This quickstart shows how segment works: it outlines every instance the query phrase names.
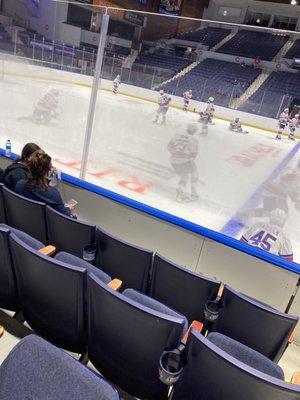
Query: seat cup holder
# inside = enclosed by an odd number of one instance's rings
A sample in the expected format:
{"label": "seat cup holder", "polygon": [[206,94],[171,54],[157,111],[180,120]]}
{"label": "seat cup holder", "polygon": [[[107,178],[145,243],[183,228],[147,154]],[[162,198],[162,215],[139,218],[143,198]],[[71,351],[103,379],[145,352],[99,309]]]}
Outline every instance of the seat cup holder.
{"label": "seat cup holder", "polygon": [[220,314],[222,306],[219,300],[210,300],[212,301],[208,301],[205,305],[204,312],[205,319],[210,322],[213,322],[217,320]]}
{"label": "seat cup holder", "polygon": [[91,263],[95,260],[97,251],[97,246],[94,244],[87,244],[89,245],[85,245],[83,249],[83,260],[84,260]]}
{"label": "seat cup holder", "polygon": [[159,377],[160,381],[166,385],[171,386],[177,382],[183,369],[183,363],[181,359],[181,351],[178,349],[170,351],[165,351],[162,355],[159,362]]}

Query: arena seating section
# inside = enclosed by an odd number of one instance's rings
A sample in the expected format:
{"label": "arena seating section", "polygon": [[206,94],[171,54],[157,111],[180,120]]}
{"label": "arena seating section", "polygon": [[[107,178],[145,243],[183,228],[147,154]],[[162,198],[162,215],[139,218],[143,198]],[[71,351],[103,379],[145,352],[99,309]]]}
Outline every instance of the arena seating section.
{"label": "arena seating section", "polygon": [[173,74],[175,74],[189,65],[190,61],[182,58],[170,55],[161,54],[157,53],[152,54],[148,53],[141,53],[138,59],[136,59],[134,64],[140,64],[156,68],[164,69],[172,71]]}
{"label": "arena seating section", "polygon": [[241,106],[240,110],[253,113],[258,113],[261,115],[272,118],[276,118],[279,110],[288,107],[294,97],[300,98],[300,73],[292,73],[281,71],[276,72],[272,72],[268,79],[264,82],[256,92],[250,97],[246,103]]}
{"label": "arena seating section", "polygon": [[282,47],[287,41],[289,37],[281,35],[273,35],[267,32],[254,31],[246,30],[238,31],[236,35],[217,50],[217,52],[222,53],[234,55],[241,57],[255,58],[258,56],[264,60],[271,61],[276,55]]}
{"label": "arena seating section", "polygon": [[229,102],[231,98],[240,97],[242,94],[256,78],[260,74],[261,70],[259,69],[254,69],[248,66],[242,67],[239,64],[235,63],[212,59],[208,58],[202,62],[185,75],[174,80],[161,87],[168,92],[176,95],[181,96],[183,92],[192,88],[193,90],[193,98],[197,100],[202,100],[206,101],[209,96],[214,96],[217,105],[228,106]]}
{"label": "arena seating section", "polygon": [[[289,339],[298,321],[298,317],[288,315],[238,292],[217,280],[196,274],[152,252],[127,243],[95,226],[57,213],[42,203],[37,203],[17,195],[0,185],[0,307],[17,312],[17,321],[0,310],[0,321],[13,321],[11,326],[17,325],[21,337],[35,333],[59,347],[82,355],[81,360],[89,359],[104,378],[131,395],[144,400],[163,400],[168,398],[168,387],[158,379],[159,360],[165,351],[175,350],[177,355],[187,360],[182,379],[175,386],[174,399],[198,399],[197,393],[207,392],[206,400],[231,400],[249,399],[273,398],[279,391],[281,400],[297,400],[300,394],[300,386],[285,383],[283,371],[277,364],[289,344]],[[104,400],[118,399],[118,393],[100,377],[50,344],[35,336],[29,336],[19,343],[0,367],[0,397],[6,400],[21,400],[25,394],[38,400],[44,400],[43,393],[47,389],[47,400],[59,399],[72,400],[100,398]],[[83,244],[96,243],[98,250],[94,265],[81,259]],[[188,327],[196,319],[199,329],[191,331],[187,344],[184,338]],[[57,252],[46,253],[44,245],[56,243]],[[122,279],[123,287],[112,285],[111,276]],[[49,381],[49,369],[60,375],[54,380]],[[211,309],[218,317],[212,321],[206,318]],[[9,389],[16,375],[19,383]],[[199,333],[203,324],[202,333],[209,332],[207,339]],[[226,371],[226,379],[219,371]],[[206,383],[212,390],[205,391]],[[31,329],[22,324],[26,321]],[[216,374],[222,378],[215,381]]]}
{"label": "arena seating section", "polygon": [[284,58],[291,59],[296,58],[300,58],[300,39],[297,39],[294,43],[292,47],[289,50],[284,57]]}
{"label": "arena seating section", "polygon": [[209,27],[206,28],[178,35],[178,39],[194,42],[207,46],[208,46],[209,50],[230,34],[231,31],[228,29]]}

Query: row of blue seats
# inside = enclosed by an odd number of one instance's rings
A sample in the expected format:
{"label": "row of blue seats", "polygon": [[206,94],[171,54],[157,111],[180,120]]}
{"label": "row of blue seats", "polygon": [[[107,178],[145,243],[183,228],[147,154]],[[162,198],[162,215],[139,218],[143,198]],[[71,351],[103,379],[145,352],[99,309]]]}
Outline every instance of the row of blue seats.
{"label": "row of blue seats", "polygon": [[[298,400],[300,396],[300,385],[285,383],[279,367],[266,360],[256,353],[222,335],[212,334],[205,338],[192,329],[185,352],[185,364],[179,380],[173,385],[170,396],[153,398],[150,394],[143,398],[150,400],[168,399],[177,400],[267,400]],[[67,354],[37,336],[31,335],[24,339],[14,348],[0,367],[0,396],[2,400],[22,400],[26,399],[45,400],[121,400],[118,392],[102,377]],[[141,360],[142,365],[147,360]]]}
{"label": "row of blue seats", "polygon": [[[163,303],[185,315],[189,323],[195,320],[204,321],[205,317],[204,309],[207,302],[216,298],[221,283],[217,280],[195,274],[182,268],[170,261],[150,251],[129,244],[92,225],[62,215],[48,207],[44,210],[45,205],[22,197],[0,185],[0,203],[2,210],[0,222],[6,222],[14,229],[25,232],[28,236],[41,230],[34,229],[38,226],[48,228],[51,233],[48,241],[43,241],[44,236],[37,235],[29,242],[23,235],[20,239],[36,251],[48,244],[55,245],[58,253],[50,263],[64,262],[88,269],[90,265],[82,260],[82,249],[86,244],[97,243],[97,253],[95,261],[98,270],[91,266],[93,274],[101,269],[104,273],[103,279],[107,284],[112,277],[120,279],[123,283],[123,289],[133,289],[139,292],[149,295],[154,299]],[[15,311],[19,309],[20,305],[14,281],[9,273],[13,268],[9,257],[3,261],[6,267],[2,269],[2,277],[0,281],[0,290],[2,294],[0,306]],[[270,347],[256,343],[255,347],[267,356],[273,359],[279,359],[286,344],[270,343]],[[233,296],[233,289],[225,288],[222,299],[225,302]],[[3,251],[8,241],[7,228],[2,231]],[[225,314],[229,315],[229,311],[224,311],[224,326],[218,325],[216,330],[223,330],[228,322]],[[238,332],[238,327],[234,336],[240,340],[244,340]],[[43,217],[43,209],[46,213],[46,221]],[[293,317],[288,323],[295,324]],[[251,339],[253,346],[256,339]]]}
{"label": "row of blue seats", "polygon": [[149,54],[141,53],[138,59],[136,59],[134,64],[142,64],[144,65],[156,67],[164,69],[169,69],[173,71],[175,73],[186,67],[191,62],[179,57],[159,54]]}
{"label": "row of blue seats", "polygon": [[[264,365],[268,362],[265,356],[277,361],[287,346],[288,339],[298,319],[281,313],[273,309],[237,292],[226,286],[221,299],[215,300],[220,282],[191,273],[157,256],[153,266],[151,291],[152,298],[132,289],[126,289],[122,294],[114,291],[107,284],[110,278],[83,261],[65,253],[54,258],[46,257],[37,251],[43,244],[12,228],[1,227],[2,273],[11,271],[11,277],[3,282],[13,283],[15,275],[17,284],[15,288],[25,319],[35,331],[61,347],[74,351],[82,352],[87,344],[89,359],[104,376],[133,395],[145,399],[166,399],[168,389],[157,378],[157,366],[160,355],[167,349],[176,349],[188,325],[185,313],[181,311],[186,307],[187,314],[193,312],[192,319],[195,315],[205,322],[205,305],[212,304],[215,308],[219,300],[222,309],[215,321],[206,327],[211,331],[216,331],[232,337],[261,352],[263,356],[247,348],[248,359],[249,354]],[[110,247],[111,255],[118,258],[118,270],[120,274],[134,262],[140,263],[138,259],[132,260],[131,255],[134,249],[147,256],[151,253],[133,247],[113,238],[112,242],[106,242],[103,251]],[[221,340],[217,347],[225,346],[229,339],[221,335],[214,340]],[[60,225],[59,236],[63,232],[66,237],[70,231],[66,225]],[[199,337],[196,341],[201,348],[203,340],[207,344],[206,339]],[[1,289],[7,295],[7,288],[12,287],[8,284]],[[239,343],[230,342],[235,347],[241,348]],[[8,200],[4,193],[5,209]],[[24,203],[24,214],[29,210]],[[28,201],[15,195],[18,200]],[[23,206],[18,202],[16,206]],[[80,224],[79,220],[73,223]],[[76,230],[73,224],[71,229]]]}
{"label": "row of blue seats", "polygon": [[[0,227],[2,256],[1,270],[11,274],[9,281],[13,282],[15,275],[16,283],[15,294],[19,299],[24,318],[37,333],[53,343],[70,351],[82,353],[88,347],[88,358],[105,377],[127,392],[142,399],[166,399],[168,389],[158,379],[157,374],[158,360],[165,350],[177,350],[188,327],[187,317],[176,310],[152,298],[132,289],[127,289],[120,293],[113,290],[108,283],[111,279],[87,263],[65,253],[60,253],[53,258],[41,254],[38,249],[43,245],[22,232],[4,226]],[[266,364],[276,370],[276,378],[283,379],[283,372],[274,362],[280,358],[286,347],[290,336],[297,322],[297,318],[286,315],[235,291],[226,285],[221,300],[222,310],[215,319],[218,301],[212,300],[206,304],[206,308],[195,298],[191,304],[209,317],[206,327],[211,332],[217,332],[223,343],[215,343],[220,349],[232,338],[230,344],[247,351],[247,356],[255,357],[255,363],[262,362],[262,366],[256,365],[256,369],[266,373]],[[170,266],[155,276],[162,294],[169,299],[171,294],[168,289],[173,287],[174,301],[185,304],[192,291],[200,297],[206,278]],[[6,288],[1,294],[7,295],[11,287],[5,278]],[[189,275],[187,281],[183,282],[185,275]],[[253,366],[248,358],[247,365]],[[211,310],[212,319],[207,313]],[[202,288],[198,285],[202,279]]]}
{"label": "row of blue seats", "polygon": [[234,55],[242,57],[255,58],[259,55],[261,59],[271,61],[288,40],[290,38],[287,36],[272,34],[265,32],[245,30],[239,30],[236,34],[232,39],[227,42],[217,50],[217,52]]}
{"label": "row of blue seats", "polygon": [[197,30],[190,32],[185,33],[178,35],[178,39],[179,39],[196,42],[201,43],[201,44],[206,46],[210,49],[220,42],[221,41],[227,36],[231,33],[229,29],[219,28],[208,27],[206,28]]}

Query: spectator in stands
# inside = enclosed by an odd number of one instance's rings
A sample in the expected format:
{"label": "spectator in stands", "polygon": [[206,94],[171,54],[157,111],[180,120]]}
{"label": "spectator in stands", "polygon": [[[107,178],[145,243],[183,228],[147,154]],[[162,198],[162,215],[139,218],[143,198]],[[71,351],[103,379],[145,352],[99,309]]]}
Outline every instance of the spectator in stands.
{"label": "spectator in stands", "polygon": [[51,157],[42,150],[38,150],[32,154],[27,163],[30,172],[27,178],[19,181],[16,186],[16,193],[33,200],[45,203],[57,211],[68,216],[75,217],[72,213],[73,206],[65,205],[57,188],[49,186],[49,175],[52,168],[51,161]]}
{"label": "spectator in stands", "polygon": [[23,179],[27,179],[29,172],[28,163],[29,157],[36,151],[41,149],[37,144],[33,143],[27,143],[22,150],[21,157],[13,163],[7,167],[3,173],[2,181],[7,188],[15,192],[16,185],[19,181]]}
{"label": "spectator in stands", "polygon": [[253,66],[254,68],[258,68],[260,67],[261,59],[260,61],[260,56],[257,56],[254,60]]}
{"label": "spectator in stands", "polygon": [[240,63],[240,65],[242,68],[246,67],[246,64],[244,60]]}

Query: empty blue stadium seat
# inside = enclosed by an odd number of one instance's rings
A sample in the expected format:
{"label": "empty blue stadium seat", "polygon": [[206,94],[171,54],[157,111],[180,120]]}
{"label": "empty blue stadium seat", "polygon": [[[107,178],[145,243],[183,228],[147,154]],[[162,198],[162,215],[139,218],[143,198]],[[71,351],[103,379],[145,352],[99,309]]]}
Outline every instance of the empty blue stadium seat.
{"label": "empty blue stadium seat", "polygon": [[213,327],[208,330],[221,333],[238,341],[264,355],[270,359],[277,362],[280,359],[288,344],[288,341],[295,328],[298,321],[298,317],[280,312],[258,301],[238,292],[226,285],[225,285],[222,298],[222,308],[219,316],[212,326]]}
{"label": "empty blue stadium seat", "polygon": [[175,349],[179,344],[183,334],[186,321],[184,317],[175,317],[160,311],[156,311],[138,302],[136,295],[134,300],[117,292],[113,291],[91,274],[88,278],[89,295],[88,326],[89,333],[88,354],[90,360],[103,376],[133,396],[149,400],[163,400],[167,398],[168,388],[159,381],[158,374],[158,364],[161,354],[167,349]]}
{"label": "empty blue stadium seat", "polygon": [[180,312],[188,318],[189,324],[196,320],[202,322],[204,319],[204,308],[207,300],[211,300],[216,298],[220,284],[217,280],[200,275],[181,267],[155,253],[152,269],[150,291],[150,296]]}
{"label": "empty blue stadium seat", "polygon": [[116,390],[102,378],[98,375],[61,350],[35,335],[29,335],[16,345],[4,361],[0,367],[0,398],[3,400],[23,400],[27,399],[38,400],[104,400],[119,400],[120,398]]}
{"label": "empty blue stadium seat", "polygon": [[[264,372],[258,370],[239,360],[237,352],[234,357],[195,331],[192,331],[187,348],[187,364],[183,371],[181,378],[175,385],[175,389],[173,395],[172,400],[201,400],[203,399],[210,400],[296,400],[300,398],[300,386],[287,383]],[[262,363],[266,364],[263,358]]]}

